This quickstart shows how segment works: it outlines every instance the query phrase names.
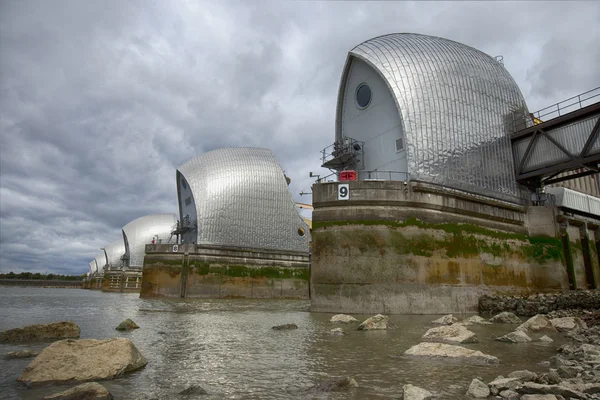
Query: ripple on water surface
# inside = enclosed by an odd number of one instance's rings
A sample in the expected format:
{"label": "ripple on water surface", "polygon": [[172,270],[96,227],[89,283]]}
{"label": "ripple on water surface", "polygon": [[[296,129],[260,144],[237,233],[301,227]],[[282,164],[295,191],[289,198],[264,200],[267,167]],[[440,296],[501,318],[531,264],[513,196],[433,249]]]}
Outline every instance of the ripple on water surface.
{"label": "ripple on water surface", "polygon": [[[190,385],[201,385],[210,395],[203,398],[260,399],[274,399],[309,398],[345,399],[398,398],[403,384],[410,383],[440,394],[447,399],[462,399],[471,379],[478,376],[487,381],[518,369],[542,371],[536,364],[554,354],[561,341],[552,343],[508,344],[492,340],[514,329],[515,325],[470,326],[482,342],[465,346],[499,357],[501,363],[496,366],[468,366],[405,358],[403,352],[418,342],[436,316],[390,316],[397,329],[387,331],[356,331],[357,324],[335,325],[328,322],[331,314],[308,313],[309,302],[269,300],[212,300],[196,299],[144,300],[133,294],[104,293],[85,290],[0,287],[0,331],[30,324],[72,320],[80,326],[82,338],[97,338],[126,337],[131,339],[148,360],[148,365],[142,370],[112,381],[101,382],[119,399],[133,399],[142,394],[152,394],[154,398],[169,399]],[[17,384],[16,379],[31,360],[0,360],[0,398],[15,399],[37,399],[63,389],[55,388],[28,390]],[[350,392],[319,395],[306,390],[321,381],[340,376],[353,376],[361,387]],[[125,318],[132,318],[141,328],[130,332],[119,332],[113,329]],[[46,344],[22,345],[2,344],[0,348],[1,353],[27,348],[41,350]],[[288,331],[271,330],[271,326],[294,322],[300,328]],[[329,329],[340,326],[348,333],[344,336],[329,335]],[[354,315],[361,321],[370,315]]]}

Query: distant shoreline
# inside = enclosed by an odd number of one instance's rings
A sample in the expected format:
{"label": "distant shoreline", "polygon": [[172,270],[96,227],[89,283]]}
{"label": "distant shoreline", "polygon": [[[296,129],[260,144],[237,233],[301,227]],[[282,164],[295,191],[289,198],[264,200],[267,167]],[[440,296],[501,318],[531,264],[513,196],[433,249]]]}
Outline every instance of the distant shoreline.
{"label": "distant shoreline", "polygon": [[83,281],[63,280],[37,280],[15,279],[0,279],[0,286],[4,286],[9,287],[9,286],[20,287],[30,287],[53,288],[64,288],[83,289]]}

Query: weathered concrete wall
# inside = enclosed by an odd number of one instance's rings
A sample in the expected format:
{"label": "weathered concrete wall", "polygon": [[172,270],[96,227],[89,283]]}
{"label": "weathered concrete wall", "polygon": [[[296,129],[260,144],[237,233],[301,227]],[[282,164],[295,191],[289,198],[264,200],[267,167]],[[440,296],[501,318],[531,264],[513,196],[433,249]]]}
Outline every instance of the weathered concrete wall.
{"label": "weathered concrete wall", "polygon": [[337,201],[337,182],[313,185],[313,249],[311,277],[311,293],[312,309],[316,311],[367,313],[407,313],[430,314],[452,312],[476,312],[478,298],[485,293],[526,293],[539,290],[554,291],[568,288],[561,241],[557,237],[527,235],[526,207],[446,191],[419,183],[350,181],[350,200]]}
{"label": "weathered concrete wall", "polygon": [[147,245],[143,271],[141,297],[187,297],[210,298],[276,298],[309,299],[309,273],[308,254],[289,253],[285,254],[264,251],[256,252],[238,249],[222,249],[190,244],[178,246],[177,252],[173,252],[173,245]]}

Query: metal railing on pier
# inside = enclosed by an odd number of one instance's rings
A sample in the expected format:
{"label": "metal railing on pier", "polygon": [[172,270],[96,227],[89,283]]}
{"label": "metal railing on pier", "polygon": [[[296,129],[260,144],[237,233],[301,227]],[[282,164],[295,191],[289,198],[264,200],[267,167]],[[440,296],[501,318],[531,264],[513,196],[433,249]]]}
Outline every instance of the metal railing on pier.
{"label": "metal railing on pier", "polygon": [[[381,170],[368,170],[366,171],[357,171],[358,175],[358,180],[385,180],[404,181],[408,181],[408,173],[406,172],[391,171]],[[335,182],[339,181],[337,172],[323,177],[319,177],[314,183]]]}
{"label": "metal railing on pier", "polygon": [[534,112],[527,115],[514,115],[512,129],[515,132],[544,122],[548,120],[556,118],[599,102],[600,102],[600,87],[590,90]]}

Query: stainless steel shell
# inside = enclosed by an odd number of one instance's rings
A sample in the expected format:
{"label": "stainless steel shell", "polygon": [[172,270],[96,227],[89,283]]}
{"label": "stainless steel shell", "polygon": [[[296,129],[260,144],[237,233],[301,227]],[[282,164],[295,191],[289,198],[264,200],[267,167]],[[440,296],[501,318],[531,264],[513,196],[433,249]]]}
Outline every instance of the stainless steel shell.
{"label": "stainless steel shell", "polygon": [[101,253],[100,253],[95,256],[95,260],[97,265],[97,269],[99,273],[103,273],[104,272],[104,268],[107,263],[105,253],[103,252]]}
{"label": "stainless steel shell", "polygon": [[109,244],[104,247],[106,255],[108,262],[108,267],[111,269],[119,269],[122,265],[121,257],[125,254],[125,247],[123,239],[119,239]]}
{"label": "stainless steel shell", "polygon": [[95,260],[92,260],[89,264],[89,269],[88,276],[93,274],[97,272],[97,265]]}
{"label": "stainless steel shell", "polygon": [[181,219],[190,218],[189,225],[196,230],[184,237],[185,241],[194,240],[199,244],[239,248],[262,249],[301,252],[308,252],[310,237],[309,228],[297,211],[282,170],[273,152],[269,149],[240,147],[219,149],[205,153],[187,161],[177,169],[178,196]]}
{"label": "stainless steel shell", "polygon": [[504,66],[488,55],[474,48],[446,39],[424,35],[397,33],[374,38],[360,44],[349,52],[338,100],[338,119],[335,138],[341,139],[339,114],[343,99],[344,80],[353,57],[359,58],[375,69],[384,80],[392,93],[401,119],[407,142],[409,179],[433,183],[512,201],[520,201],[519,192],[515,179],[510,139],[513,119],[528,115],[527,107],[519,88]]}
{"label": "stainless steel shell", "polygon": [[151,244],[153,238],[157,238],[160,243],[169,243],[175,240],[171,235],[172,230],[175,228],[177,219],[175,214],[166,213],[164,214],[154,214],[138,218],[130,222],[122,228],[125,246],[125,251],[129,259],[129,267],[142,268],[145,254],[145,244]]}

